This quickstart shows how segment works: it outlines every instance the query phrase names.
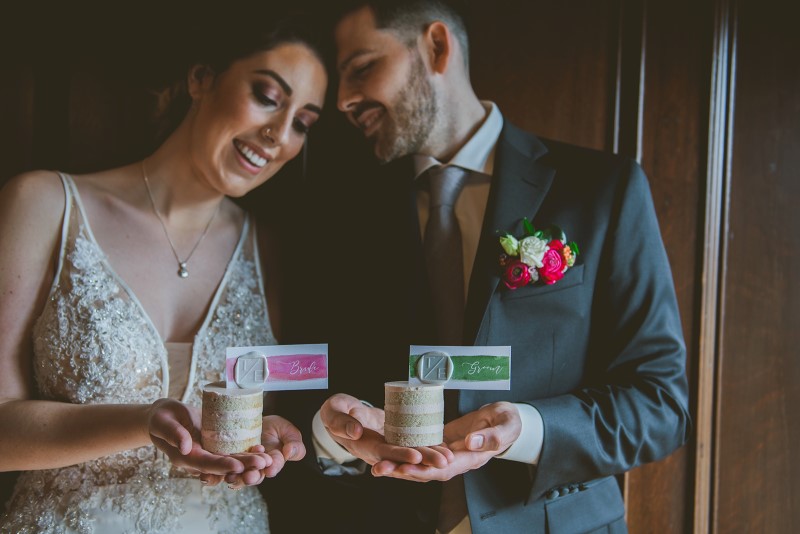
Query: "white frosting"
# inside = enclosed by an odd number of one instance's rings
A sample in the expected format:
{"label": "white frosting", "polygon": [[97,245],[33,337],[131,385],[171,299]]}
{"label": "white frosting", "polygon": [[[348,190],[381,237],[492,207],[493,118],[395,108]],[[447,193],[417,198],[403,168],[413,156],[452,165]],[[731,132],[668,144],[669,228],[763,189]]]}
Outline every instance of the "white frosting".
{"label": "white frosting", "polygon": [[444,432],[443,431],[444,424],[436,424],[432,425],[415,427],[397,427],[389,425],[384,425],[384,430],[387,431],[399,434],[410,435],[431,434]]}

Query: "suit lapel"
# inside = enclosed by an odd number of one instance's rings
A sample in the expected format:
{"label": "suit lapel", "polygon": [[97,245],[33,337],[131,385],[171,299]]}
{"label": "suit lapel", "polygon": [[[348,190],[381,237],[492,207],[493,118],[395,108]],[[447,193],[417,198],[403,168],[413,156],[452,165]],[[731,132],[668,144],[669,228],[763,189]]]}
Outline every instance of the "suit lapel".
{"label": "suit lapel", "polygon": [[532,220],[539,209],[551,185],[555,171],[538,160],[548,150],[535,136],[526,133],[506,122],[499,138],[496,153],[494,171],[486,213],[471,278],[465,315],[465,341],[477,345],[485,344],[485,332],[481,334],[481,328],[489,301],[501,281],[498,256],[501,251],[497,239],[507,232],[517,236],[522,234],[522,217]]}

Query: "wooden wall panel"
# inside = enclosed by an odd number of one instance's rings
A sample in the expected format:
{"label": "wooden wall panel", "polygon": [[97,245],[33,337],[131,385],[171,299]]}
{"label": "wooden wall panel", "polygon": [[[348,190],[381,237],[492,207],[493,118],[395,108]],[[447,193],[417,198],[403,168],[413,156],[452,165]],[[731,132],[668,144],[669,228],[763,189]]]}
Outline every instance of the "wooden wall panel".
{"label": "wooden wall panel", "polygon": [[613,141],[610,135],[613,118],[613,96],[616,50],[614,1],[581,0],[567,3],[517,0],[502,3],[504,10],[487,10],[488,2],[471,2],[466,13],[468,28],[471,33],[471,74],[474,87],[479,97],[495,101],[508,119],[523,128],[543,136],[598,149],[611,149]]}
{"label": "wooden wall panel", "polygon": [[[707,135],[707,100],[709,92],[710,40],[710,5],[700,6],[690,0],[677,0],[669,3],[649,2],[646,9],[645,46],[645,76],[641,147],[642,165],[648,175],[662,234],[671,264],[687,348],[687,365],[692,391],[696,389],[695,364],[698,346],[695,309],[700,285],[698,273],[702,258],[702,199],[704,194]],[[626,500],[630,532],[686,532],[691,518],[692,474],[692,454],[695,444],[693,434],[690,444],[663,461],[636,469],[629,474]]]}
{"label": "wooden wall panel", "polygon": [[734,130],[727,237],[718,411],[716,478],[716,532],[756,532],[787,533],[800,531],[800,419],[796,413],[800,402],[800,284],[797,270],[800,266],[800,179],[800,69],[797,56],[800,39],[788,2],[773,0],[757,3],[739,2]]}

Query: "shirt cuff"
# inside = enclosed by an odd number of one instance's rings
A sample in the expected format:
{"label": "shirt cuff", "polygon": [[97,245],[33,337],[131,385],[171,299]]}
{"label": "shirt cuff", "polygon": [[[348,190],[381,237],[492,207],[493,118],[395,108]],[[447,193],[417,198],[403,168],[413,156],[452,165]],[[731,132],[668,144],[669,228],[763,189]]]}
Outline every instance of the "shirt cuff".
{"label": "shirt cuff", "polygon": [[495,456],[498,458],[525,463],[534,465],[538,464],[542,449],[544,431],[543,424],[543,420],[538,410],[529,404],[521,403],[514,403],[518,410],[521,420],[521,431],[519,436],[515,442],[507,449],[502,453]]}
{"label": "shirt cuff", "polygon": [[317,458],[323,458],[330,459],[339,464],[343,464],[357,460],[359,459],[348,452],[346,449],[337,443],[330,435],[322,422],[319,409],[314,416],[312,423],[312,440],[315,450]]}

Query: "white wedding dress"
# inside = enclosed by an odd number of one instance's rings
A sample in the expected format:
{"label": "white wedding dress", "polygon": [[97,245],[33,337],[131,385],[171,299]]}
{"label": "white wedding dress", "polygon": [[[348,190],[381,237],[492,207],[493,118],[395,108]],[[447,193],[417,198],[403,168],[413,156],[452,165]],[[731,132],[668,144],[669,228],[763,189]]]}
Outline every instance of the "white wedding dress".
{"label": "white wedding dress", "polygon": [[[122,279],[115,273],[93,235],[72,178],[61,176],[67,194],[58,266],[49,298],[34,328],[34,369],[38,398],[77,404],[149,403],[167,396],[170,382],[167,349],[143,307]],[[0,532],[90,533],[129,532],[143,533],[210,532],[268,532],[266,505],[256,486],[233,491],[224,484],[205,488],[197,478],[173,466],[165,455],[150,445],[67,467],[23,472],[18,479],[5,515],[0,520]],[[192,344],[188,384],[180,400],[199,407],[201,384],[222,379],[226,347],[275,344],[267,313],[254,230],[248,217],[241,236],[203,324]]]}

